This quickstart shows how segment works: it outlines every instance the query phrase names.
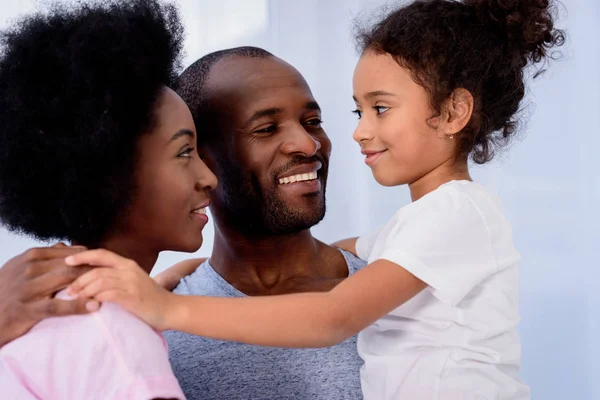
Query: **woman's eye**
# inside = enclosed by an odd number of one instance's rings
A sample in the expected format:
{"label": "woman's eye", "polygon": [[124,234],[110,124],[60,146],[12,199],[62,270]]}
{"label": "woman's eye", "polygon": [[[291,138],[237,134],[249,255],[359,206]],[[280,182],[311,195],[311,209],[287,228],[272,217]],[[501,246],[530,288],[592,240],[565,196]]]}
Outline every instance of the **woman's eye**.
{"label": "woman's eye", "polygon": [[362,115],[362,111],[361,111],[357,109],[356,109],[351,112],[355,114],[356,116],[357,114],[358,119],[361,119]]}
{"label": "woman's eye", "polygon": [[192,157],[193,151],[196,149],[192,147],[186,149],[179,154],[179,157],[182,157],[187,158]]}

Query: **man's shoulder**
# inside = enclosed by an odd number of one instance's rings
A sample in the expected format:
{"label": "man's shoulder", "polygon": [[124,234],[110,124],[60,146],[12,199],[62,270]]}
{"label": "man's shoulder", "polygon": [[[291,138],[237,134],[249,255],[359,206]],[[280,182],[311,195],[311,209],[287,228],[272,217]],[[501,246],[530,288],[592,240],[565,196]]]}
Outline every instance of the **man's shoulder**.
{"label": "man's shoulder", "polygon": [[[212,267],[208,259],[206,260],[191,274],[183,278],[173,292],[177,294],[186,295],[200,295],[224,297],[241,297],[243,295],[218,274]],[[343,256],[348,268],[348,274],[352,275],[368,264],[368,263],[350,252],[343,250],[339,250]]]}
{"label": "man's shoulder", "polygon": [[339,250],[345,258],[349,271],[349,275],[353,274],[367,265],[366,261],[358,257],[352,253],[344,250]]}
{"label": "man's shoulder", "polygon": [[209,260],[206,260],[191,274],[183,278],[178,285],[173,291],[174,293],[184,295],[199,295],[225,297],[238,297],[237,290],[221,277],[211,266]]}

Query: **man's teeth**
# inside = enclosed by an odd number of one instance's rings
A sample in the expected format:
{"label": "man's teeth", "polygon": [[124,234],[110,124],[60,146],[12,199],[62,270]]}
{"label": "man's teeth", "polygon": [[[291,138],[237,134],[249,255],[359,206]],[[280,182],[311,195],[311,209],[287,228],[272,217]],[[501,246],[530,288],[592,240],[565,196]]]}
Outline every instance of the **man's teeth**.
{"label": "man's teeth", "polygon": [[311,173],[300,174],[282,178],[279,179],[279,184],[283,184],[299,182],[312,180],[317,179],[317,172],[309,172]]}
{"label": "man's teeth", "polygon": [[192,211],[192,213],[198,214],[202,214],[203,215],[207,213],[206,208],[200,208],[202,209],[197,209]]}

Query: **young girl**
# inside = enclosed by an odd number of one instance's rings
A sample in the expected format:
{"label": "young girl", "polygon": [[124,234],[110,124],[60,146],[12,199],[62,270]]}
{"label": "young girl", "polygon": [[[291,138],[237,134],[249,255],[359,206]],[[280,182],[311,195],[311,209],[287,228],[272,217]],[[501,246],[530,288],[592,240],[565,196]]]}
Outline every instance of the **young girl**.
{"label": "young girl", "polygon": [[[29,15],[3,33],[0,61],[0,222],[10,229],[41,239],[63,239],[89,247],[102,247],[133,259],[142,274],[148,274],[162,250],[194,252],[202,245],[202,230],[208,221],[205,211],[209,191],[217,185],[216,178],[195,152],[196,134],[190,111],[181,98],[168,88],[176,76],[183,39],[182,28],[175,7],[152,0],[102,1],[52,8],[46,12]],[[91,400],[126,399],[181,399],[185,398],[170,367],[165,341],[155,330],[116,304],[106,304],[98,313],[49,318],[35,325],[28,333],[0,348],[0,399]],[[20,258],[30,273],[57,264],[50,254],[73,249],[31,249]],[[64,292],[59,292],[55,298],[67,300]],[[66,278],[55,273],[55,282]]]}
{"label": "young girl", "polygon": [[412,203],[398,210],[389,222],[373,234],[338,243],[369,261],[369,265],[328,292],[234,299],[183,297],[168,293],[116,255],[101,251],[82,253],[66,258],[69,265],[88,264],[110,267],[89,272],[72,285],[72,292],[101,301],[116,301],[158,329],[172,329],[209,337],[270,346],[297,347],[330,346],[359,332],[358,350],[365,362],[361,375],[365,399],[529,399],[529,388],[517,379],[521,354],[518,333],[518,254],[513,246],[511,226],[502,213],[498,200],[482,186],[472,181],[468,169],[468,158],[480,164],[490,161],[496,147],[508,141],[515,131],[515,116],[524,95],[524,70],[528,65],[544,61],[550,48],[563,43],[563,32],[554,29],[549,0],[432,0],[417,1],[398,9],[358,37],[363,50],[353,78],[356,113],[360,120],[354,135],[377,182],[386,186],[409,184]]}

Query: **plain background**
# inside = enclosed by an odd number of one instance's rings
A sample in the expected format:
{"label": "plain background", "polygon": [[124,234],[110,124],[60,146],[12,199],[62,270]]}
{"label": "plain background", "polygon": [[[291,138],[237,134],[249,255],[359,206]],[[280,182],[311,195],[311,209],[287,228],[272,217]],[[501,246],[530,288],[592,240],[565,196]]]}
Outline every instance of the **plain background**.
{"label": "plain background", "polygon": [[[522,136],[509,151],[487,166],[473,168],[474,177],[501,195],[513,226],[516,243],[522,255],[521,272],[521,300],[523,355],[522,377],[532,388],[533,400],[600,399],[600,373],[599,316],[600,305],[599,264],[591,246],[597,242],[600,200],[597,175],[600,165],[596,154],[600,148],[600,52],[599,37],[600,3],[596,0],[564,0],[559,25],[569,31],[568,43],[562,48],[563,60],[550,66],[547,72],[530,85],[524,115],[529,117],[527,124],[522,126]],[[327,218],[313,230],[316,236],[328,242],[344,237],[365,233],[387,220],[396,209],[410,201],[406,188],[382,188],[376,184],[351,138],[356,122],[352,114],[351,79],[357,56],[351,34],[354,19],[372,17],[384,0],[179,0],[187,30],[186,66],[208,52],[228,47],[250,45],[263,47],[294,65],[306,78],[323,110],[324,126],[334,145],[329,177]],[[36,243],[0,230],[0,264]],[[0,0],[0,27],[5,26],[9,19],[36,8],[34,0]],[[166,252],[160,256],[155,272],[191,255]],[[212,245],[212,226],[205,229],[205,244],[197,255],[208,256]]]}

